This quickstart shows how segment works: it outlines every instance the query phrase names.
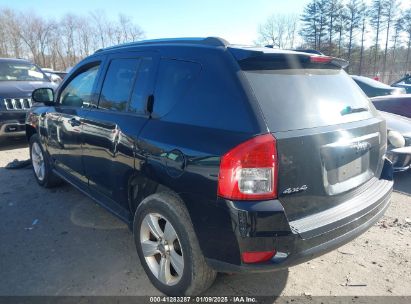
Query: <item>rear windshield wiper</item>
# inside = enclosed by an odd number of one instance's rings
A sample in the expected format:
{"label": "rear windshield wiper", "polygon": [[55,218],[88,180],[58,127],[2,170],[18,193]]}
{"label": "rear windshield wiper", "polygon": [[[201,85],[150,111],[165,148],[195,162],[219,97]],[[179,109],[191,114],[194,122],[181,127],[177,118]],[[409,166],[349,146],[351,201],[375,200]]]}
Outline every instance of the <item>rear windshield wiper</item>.
{"label": "rear windshield wiper", "polygon": [[349,114],[361,112],[367,111],[370,109],[363,107],[353,108],[349,106],[345,107],[341,112],[340,111],[341,115],[347,115]]}

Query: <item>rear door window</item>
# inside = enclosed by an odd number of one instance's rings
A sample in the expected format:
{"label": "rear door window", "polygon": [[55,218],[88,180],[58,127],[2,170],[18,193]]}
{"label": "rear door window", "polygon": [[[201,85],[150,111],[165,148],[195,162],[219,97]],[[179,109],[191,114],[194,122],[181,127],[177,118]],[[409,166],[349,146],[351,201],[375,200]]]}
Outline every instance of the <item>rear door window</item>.
{"label": "rear door window", "polygon": [[[256,70],[243,71],[258,101],[269,128],[272,132],[293,130],[338,124],[371,118],[375,110],[365,95],[349,76],[341,69],[302,69]],[[349,108],[359,110],[347,115]]]}
{"label": "rear door window", "polygon": [[126,111],[127,106],[136,77],[138,68],[141,60],[137,58],[121,58],[119,59],[113,59],[110,64],[104,82],[100,96],[99,105],[99,109],[102,109],[114,111]]}
{"label": "rear door window", "polygon": [[141,61],[136,79],[136,80],[131,98],[131,101],[128,110],[130,112],[138,114],[145,114],[146,107],[148,96],[150,94],[150,86],[152,82],[152,78],[151,77],[153,72],[154,64],[153,58],[149,57],[141,58]]}
{"label": "rear door window", "polygon": [[167,114],[179,100],[183,98],[193,84],[201,69],[201,65],[197,63],[185,61],[168,59],[162,59],[160,63],[159,68],[154,96],[154,107],[153,114],[157,117],[161,117]]}

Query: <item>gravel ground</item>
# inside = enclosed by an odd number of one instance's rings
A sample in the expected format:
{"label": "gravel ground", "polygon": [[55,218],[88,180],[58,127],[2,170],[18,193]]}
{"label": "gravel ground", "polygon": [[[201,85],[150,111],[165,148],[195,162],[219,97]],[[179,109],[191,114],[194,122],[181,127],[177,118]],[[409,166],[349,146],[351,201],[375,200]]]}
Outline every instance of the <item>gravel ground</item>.
{"label": "gravel ground", "polygon": [[[10,145],[0,147],[0,295],[159,295],[158,291],[152,286],[145,274],[135,251],[132,235],[126,225],[69,185],[50,190],[41,188],[36,183],[30,168],[15,170],[5,170],[5,165],[15,159],[23,160],[28,158],[28,149],[23,141],[16,140]],[[210,295],[291,296],[353,296],[392,295],[411,296],[411,173],[396,175],[395,192],[392,197],[392,202],[384,218],[367,232],[350,243],[332,252],[308,262],[280,272],[246,275],[219,275],[216,282],[206,294]]]}

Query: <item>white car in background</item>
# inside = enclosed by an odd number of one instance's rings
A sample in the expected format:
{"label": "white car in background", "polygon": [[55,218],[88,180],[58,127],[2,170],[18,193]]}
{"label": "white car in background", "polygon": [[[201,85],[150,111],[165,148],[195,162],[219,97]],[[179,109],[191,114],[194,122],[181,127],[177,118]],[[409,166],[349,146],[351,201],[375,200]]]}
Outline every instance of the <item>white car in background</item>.
{"label": "white car in background", "polygon": [[53,69],[49,68],[41,68],[42,70],[46,75],[53,83],[60,84],[63,78],[58,75],[56,73]]}
{"label": "white car in background", "polygon": [[411,119],[406,117],[382,111],[379,111],[382,116],[387,122],[387,151],[386,156],[392,161],[395,172],[408,171],[411,167]]}

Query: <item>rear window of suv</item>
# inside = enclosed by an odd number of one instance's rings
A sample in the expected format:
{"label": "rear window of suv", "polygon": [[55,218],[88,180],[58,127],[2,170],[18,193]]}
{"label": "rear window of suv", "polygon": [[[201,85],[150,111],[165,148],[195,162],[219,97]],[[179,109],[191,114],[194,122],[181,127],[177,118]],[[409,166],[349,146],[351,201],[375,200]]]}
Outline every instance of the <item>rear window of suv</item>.
{"label": "rear window of suv", "polygon": [[[364,94],[347,74],[341,69],[328,69],[299,68],[295,69],[253,70],[243,71],[252,88],[253,92],[257,98],[269,129],[274,132],[284,131],[339,124],[371,118],[374,108]],[[365,110],[347,114],[347,108],[356,109],[364,108]]]}

